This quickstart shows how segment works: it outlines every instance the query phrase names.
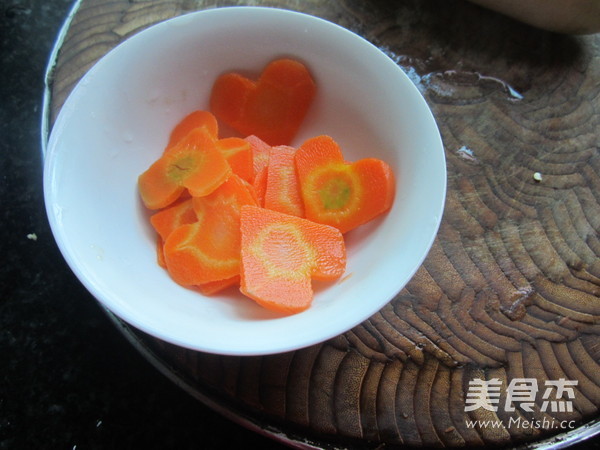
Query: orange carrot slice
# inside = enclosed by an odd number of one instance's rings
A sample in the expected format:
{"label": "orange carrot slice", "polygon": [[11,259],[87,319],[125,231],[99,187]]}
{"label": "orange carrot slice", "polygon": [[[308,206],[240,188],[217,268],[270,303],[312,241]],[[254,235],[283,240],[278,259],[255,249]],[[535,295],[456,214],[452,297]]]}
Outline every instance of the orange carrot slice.
{"label": "orange carrot slice", "polygon": [[254,181],[253,186],[257,196],[259,206],[264,206],[265,199],[267,187],[268,168],[264,167],[256,176]]}
{"label": "orange carrot slice", "polygon": [[213,86],[210,99],[210,108],[216,117],[244,135],[254,134],[271,145],[288,145],[296,134],[306,115],[316,93],[316,86],[308,69],[301,62],[291,59],[278,59],[268,64],[256,82],[248,79],[236,73],[226,73],[217,78]]}
{"label": "orange carrot slice", "polygon": [[271,146],[255,135],[251,135],[244,138],[251,146],[253,155],[254,179],[252,183],[259,201],[259,206],[264,206],[264,201],[266,192],[267,178],[267,169],[270,156]]}
{"label": "orange carrot slice", "polygon": [[[214,113],[217,118],[230,126],[238,132],[239,124],[243,123],[245,119],[245,106],[248,100],[250,94],[255,88],[255,82],[237,73],[225,73],[217,78],[212,88],[210,100],[210,110]],[[250,133],[241,133],[244,134],[252,134]]]}
{"label": "orange carrot slice", "polygon": [[267,170],[267,180],[264,201],[264,207],[270,209],[284,213],[300,217],[304,217],[304,210],[303,201],[301,197],[298,179],[294,160],[296,149],[289,146],[276,146],[271,149],[269,162]]}
{"label": "orange carrot slice", "polygon": [[249,142],[241,138],[231,137],[219,140],[215,143],[231,167],[232,171],[244,180],[250,183],[254,182],[254,170],[253,153],[252,148]]}
{"label": "orange carrot slice", "polygon": [[346,258],[345,246],[342,234],[336,228],[312,222],[305,219],[254,206],[245,205],[241,209],[241,261],[242,265],[240,287],[241,292],[266,308],[286,314],[298,313],[308,308],[312,302],[313,294],[311,279],[334,280],[340,277],[345,270]]}
{"label": "orange carrot slice", "polygon": [[164,269],[166,269],[166,263],[164,255],[164,251],[163,247],[164,243],[163,239],[159,236],[157,236],[156,245],[156,252],[157,264]]}
{"label": "orange carrot slice", "polygon": [[142,200],[146,207],[150,209],[159,209],[167,206],[175,201],[186,188],[194,196],[203,196],[212,192],[230,176],[232,170],[226,160],[216,146],[215,140],[205,128],[196,128],[189,133],[177,144],[169,149],[138,178],[138,186]]}
{"label": "orange carrot slice", "polygon": [[193,223],[197,221],[197,217],[193,207],[192,198],[187,198],[157,212],[150,217],[151,224],[156,231],[163,240],[166,240],[170,233],[181,225]]}
{"label": "orange carrot slice", "polygon": [[351,163],[345,162],[339,145],[329,136],[319,136],[308,140],[298,148],[295,158],[300,184],[301,193],[304,203],[306,218],[321,223],[334,226],[344,233],[371,220],[389,209],[393,203],[395,188],[394,176],[389,165],[379,159],[367,158]]}
{"label": "orange carrot slice", "polygon": [[213,295],[218,293],[232,286],[240,284],[239,283],[240,278],[239,275],[233,277],[221,280],[205,283],[196,287],[201,294],[208,296]]}
{"label": "orange carrot slice", "polygon": [[171,232],[182,225],[195,222],[198,220],[194,210],[191,198],[186,198],[154,214],[150,218],[151,224],[158,234],[157,243],[157,262],[161,267],[166,269],[166,265],[163,248],[164,242]]}
{"label": "orange carrot slice", "polygon": [[255,177],[267,167],[269,160],[271,146],[256,136],[250,135],[243,139],[250,143],[252,149],[253,157],[254,175]]}
{"label": "orange carrot slice", "polygon": [[240,274],[240,210],[242,205],[249,204],[255,205],[256,201],[247,184],[236,175],[232,176],[212,193],[206,196],[193,199],[193,205],[197,216],[202,218],[198,222],[180,226],[169,235],[164,244],[164,253],[167,269],[174,280],[183,286],[199,285],[236,276]]}
{"label": "orange carrot slice", "polygon": [[242,179],[253,182],[253,151],[249,142],[241,138],[231,137],[230,138],[218,139],[218,123],[216,118],[212,113],[202,110],[197,110],[187,115],[172,131],[167,149],[176,144],[184,138],[193,130],[197,128],[205,128],[208,133],[213,139],[221,152],[230,165],[234,173],[238,174]]}
{"label": "orange carrot slice", "polygon": [[180,141],[195,128],[205,128],[214,139],[217,139],[218,133],[218,124],[214,115],[208,111],[198,110],[189,114],[177,124],[171,132],[167,148],[171,147]]}

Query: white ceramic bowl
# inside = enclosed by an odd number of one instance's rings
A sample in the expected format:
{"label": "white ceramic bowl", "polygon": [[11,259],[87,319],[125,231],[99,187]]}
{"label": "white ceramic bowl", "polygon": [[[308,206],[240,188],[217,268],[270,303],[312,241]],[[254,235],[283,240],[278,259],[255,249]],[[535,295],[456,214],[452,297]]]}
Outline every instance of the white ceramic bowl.
{"label": "white ceramic bowl", "polygon": [[[53,234],[69,266],[94,297],[124,321],[165,341],[201,351],[235,355],[273,354],[304,347],[341,334],[376,313],[404,287],[423,261],[437,232],[445,199],[446,177],[444,150],[434,118],[421,95],[401,69],[380,50],[352,32],[316,17],[274,8],[234,7],[205,10],[172,19],[140,32],[107,54],[84,76],[68,98],[57,119],[48,142],[44,172],[45,201]],[[289,56],[305,62],[313,74],[319,92],[294,145],[319,134],[328,134],[339,142],[348,160],[375,156],[391,164],[397,178],[396,200],[389,214],[347,234],[348,270],[342,281],[318,288],[312,305],[307,311],[288,317],[274,315],[232,289],[210,298],[175,284],[155,262],[155,236],[136,190],[137,177],[161,154],[173,126],[191,110],[206,109],[212,83],[221,72],[235,70],[258,73],[266,63],[279,56]]]}

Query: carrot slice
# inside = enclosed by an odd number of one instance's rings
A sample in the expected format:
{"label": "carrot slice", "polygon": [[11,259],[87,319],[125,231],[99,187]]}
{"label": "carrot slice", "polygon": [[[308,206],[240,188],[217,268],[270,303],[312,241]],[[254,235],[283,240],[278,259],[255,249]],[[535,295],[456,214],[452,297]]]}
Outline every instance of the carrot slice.
{"label": "carrot slice", "polygon": [[254,177],[258,176],[268,164],[271,146],[256,136],[251,135],[244,138],[251,146],[253,155]]}
{"label": "carrot slice", "polygon": [[270,209],[284,213],[300,217],[304,217],[304,210],[303,201],[301,197],[298,179],[294,160],[296,149],[289,146],[276,146],[271,149],[269,162],[267,170],[267,180],[264,201],[264,207]]}
{"label": "carrot slice", "polygon": [[222,291],[223,290],[235,285],[239,284],[240,275],[221,280],[205,283],[196,287],[201,294],[208,296],[213,295]]}
{"label": "carrot slice", "polygon": [[233,137],[219,139],[216,144],[219,149],[231,167],[232,171],[244,180],[250,183],[254,182],[254,172],[253,151],[250,143],[244,139]]}
{"label": "carrot slice", "polygon": [[156,252],[157,264],[164,269],[166,269],[166,263],[164,255],[164,251],[163,247],[164,243],[163,239],[159,236],[157,236],[156,245]]}
{"label": "carrot slice", "polygon": [[198,110],[189,114],[180,122],[176,125],[171,134],[167,150],[176,144],[184,138],[192,131],[197,128],[205,128],[208,133],[213,139],[221,152],[232,168],[233,172],[249,182],[253,182],[253,151],[249,142],[244,139],[234,137],[218,139],[218,123],[216,118],[212,113],[202,110]]}
{"label": "carrot slice", "polygon": [[142,200],[146,207],[150,209],[159,209],[167,206],[175,201],[187,187],[192,196],[203,196],[212,192],[230,176],[232,170],[226,160],[216,146],[215,140],[205,128],[196,128],[189,133],[177,144],[169,149],[138,178],[138,186]]}
{"label": "carrot slice", "polygon": [[180,141],[195,128],[205,128],[214,139],[217,139],[218,133],[218,124],[215,116],[210,112],[201,110],[197,110],[189,114],[177,124],[171,132],[167,148],[171,147]]}
{"label": "carrot slice", "polygon": [[202,219],[192,224],[183,225],[174,230],[167,238],[164,244],[164,252],[167,269],[174,280],[183,286],[199,285],[236,276],[240,274],[240,210],[242,205],[249,204],[255,205],[256,201],[247,184],[236,175],[232,176],[212,193],[206,196],[192,199],[197,216]]}
{"label": "carrot slice", "polygon": [[248,79],[236,73],[226,73],[217,78],[213,86],[210,101],[210,108],[216,117],[244,135],[254,134],[271,145],[288,145],[296,134],[306,115],[316,93],[316,86],[308,69],[301,62],[291,59],[278,59],[268,64],[256,82]]}
{"label": "carrot slice", "polygon": [[159,211],[151,216],[150,219],[151,224],[156,231],[163,240],[166,240],[170,233],[181,225],[193,223],[197,221],[197,217],[193,207],[192,198],[187,198]]}
{"label": "carrot slice", "polygon": [[305,219],[254,206],[245,205],[241,209],[241,261],[242,265],[240,287],[241,292],[266,308],[286,314],[298,313],[308,308],[313,300],[312,278],[327,280],[334,280],[340,277],[345,270],[346,258],[345,246],[342,234],[336,228],[312,222]]}
{"label": "carrot slice", "polygon": [[264,206],[267,187],[268,168],[264,167],[256,176],[253,184],[257,197],[259,206]]}
{"label": "carrot slice", "polygon": [[393,203],[395,188],[394,176],[389,165],[379,159],[367,158],[351,163],[345,162],[339,145],[329,136],[319,136],[308,140],[298,148],[295,158],[306,217],[311,220],[336,227],[343,233],[362,225],[388,210]]}
{"label": "carrot slice", "polygon": [[[237,73],[225,73],[217,78],[212,88],[210,100],[210,108],[216,117],[239,132],[239,125],[243,123],[245,119],[245,108],[250,92],[255,89],[255,82]],[[242,133],[246,135],[252,133]]]}
{"label": "carrot slice", "polygon": [[160,266],[166,269],[166,265],[163,248],[164,242],[171,232],[183,224],[193,223],[198,220],[192,204],[191,198],[186,198],[154,214],[150,218],[151,224],[158,234],[157,243],[157,261]]}
{"label": "carrot slice", "polygon": [[264,201],[266,192],[267,178],[267,169],[270,156],[270,152],[272,147],[261,139],[254,135],[250,135],[244,138],[251,145],[253,156],[254,176],[253,185],[259,201],[259,206],[264,206]]}

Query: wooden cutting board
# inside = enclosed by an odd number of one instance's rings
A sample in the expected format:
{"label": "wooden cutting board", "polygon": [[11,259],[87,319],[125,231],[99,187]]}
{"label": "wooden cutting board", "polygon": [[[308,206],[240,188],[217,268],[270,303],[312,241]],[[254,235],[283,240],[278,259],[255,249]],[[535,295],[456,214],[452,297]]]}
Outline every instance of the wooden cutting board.
{"label": "wooden cutting board", "polygon": [[426,261],[406,288],[394,300],[364,323],[327,342],[289,353],[259,357],[233,357],[200,353],[161,342],[113,318],[129,339],[166,375],[213,408],[249,427],[300,448],[392,448],[397,445],[461,447],[538,442],[555,435],[574,442],[600,430],[595,424],[600,404],[600,122],[600,36],[570,37],[535,30],[460,0],[406,0],[402,1],[318,0],[222,1],[217,0],[81,0],[66,26],[50,81],[50,124],[79,78],[102,56],[120,42],[152,24],[199,9],[236,5],[281,7],[315,15],[344,26],[377,45],[404,69],[425,97],[439,125],[445,147],[448,169],[448,190],[445,213],[438,236]]}

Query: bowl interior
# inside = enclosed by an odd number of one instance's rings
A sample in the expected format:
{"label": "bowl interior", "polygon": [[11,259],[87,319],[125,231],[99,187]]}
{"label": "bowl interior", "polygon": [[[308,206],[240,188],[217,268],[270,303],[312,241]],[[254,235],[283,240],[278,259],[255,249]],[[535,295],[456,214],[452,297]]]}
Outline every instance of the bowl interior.
{"label": "bowl interior", "polygon": [[[167,341],[201,351],[241,355],[274,353],[303,347],[333,337],[358,324],[383,307],[405,285],[423,261],[437,232],[444,204],[446,175],[443,147],[436,124],[423,98],[397,65],[370,43],[346,30],[321,19],[294,12],[270,8],[238,7],[207,10],[182,16],[154,26],[125,41],[96,64],[77,85],[60,112],[48,142],[44,173],[45,198],[50,223],[59,247],[72,270],[96,298],[119,317],[142,330]],[[318,87],[318,94],[294,145],[319,134],[328,134],[339,142],[348,160],[374,156],[388,162],[396,172],[397,189],[394,207],[383,217],[347,234],[348,264],[346,275],[338,283],[317,283],[314,304],[301,314],[282,318],[258,306],[233,289],[209,298],[179,286],[156,263],[155,236],[136,188],[137,177],[161,154],[173,126],[190,111],[208,108],[208,97],[213,81],[221,72],[235,70],[256,76],[268,62],[284,55],[303,61],[311,71]]]}

